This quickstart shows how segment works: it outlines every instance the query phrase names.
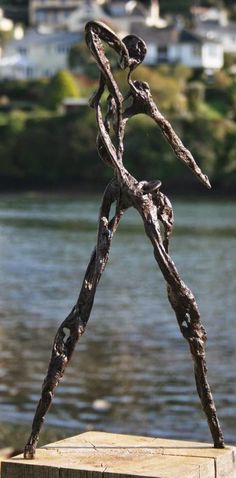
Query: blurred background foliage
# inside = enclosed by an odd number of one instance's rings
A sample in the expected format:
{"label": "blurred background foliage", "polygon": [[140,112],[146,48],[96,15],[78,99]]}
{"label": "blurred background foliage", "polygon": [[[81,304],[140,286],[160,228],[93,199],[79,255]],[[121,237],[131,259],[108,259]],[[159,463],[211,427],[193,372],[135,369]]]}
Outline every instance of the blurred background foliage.
{"label": "blurred background foliage", "polygon": [[[92,187],[101,188],[113,172],[101,162],[97,155],[95,143],[96,128],[94,111],[85,105],[80,106],[76,112],[69,112],[62,108],[63,98],[88,98],[96,88],[98,73],[83,47],[79,46],[79,52],[74,46],[69,57],[70,65],[75,71],[59,71],[54,78],[29,81],[10,81],[0,83],[0,89],[3,100],[0,106],[0,187],[10,188],[39,187],[73,187],[86,188],[88,184]],[[156,67],[141,66],[132,76],[149,83],[155,101],[160,109],[172,123],[185,144],[191,151],[202,168],[209,176],[217,191],[233,194],[236,186],[236,77],[230,74],[231,59],[227,58],[226,67],[209,79],[203,71],[194,72],[185,66],[177,65],[163,65]],[[178,161],[159,131],[157,126],[144,116],[138,116],[131,120],[128,126],[125,142],[125,164],[138,179],[160,178],[167,189],[171,188],[176,192],[193,192],[198,187],[197,182],[189,170]],[[114,66],[115,78],[124,94],[127,90],[127,83],[125,73],[117,69],[114,58]],[[78,70],[77,54],[83,61],[83,71]]]}

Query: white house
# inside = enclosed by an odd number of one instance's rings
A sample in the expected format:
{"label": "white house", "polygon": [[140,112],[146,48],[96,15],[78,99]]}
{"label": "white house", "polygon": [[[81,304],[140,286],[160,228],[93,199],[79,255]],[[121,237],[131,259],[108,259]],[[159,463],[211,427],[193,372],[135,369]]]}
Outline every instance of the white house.
{"label": "white house", "polygon": [[105,12],[101,5],[100,5],[95,1],[82,1],[84,2],[77,3],[77,7],[67,18],[65,22],[65,27],[70,31],[83,31],[86,23],[91,20],[95,20],[104,22],[109,24],[111,23],[111,19]]}
{"label": "white house", "polygon": [[117,32],[120,37],[127,35],[130,31],[131,25],[133,21],[139,21],[144,24],[148,11],[142,4],[133,0],[126,1],[114,0],[110,1],[88,0],[87,1],[79,2],[76,10],[69,15],[66,21],[66,28],[70,31],[74,31],[83,30],[87,21],[92,20],[97,20],[105,23]]}
{"label": "white house", "polygon": [[192,68],[200,68],[212,70],[217,70],[222,68],[224,63],[223,52],[223,48],[221,42],[216,40],[210,39],[206,37],[200,37],[194,33],[183,29],[179,34],[177,42],[169,46],[169,58],[171,62],[177,62]]}
{"label": "white house", "polygon": [[218,8],[210,8],[195,6],[191,10],[195,26],[195,32],[199,35],[210,40],[220,41],[222,44],[224,52],[229,53],[236,55],[236,22],[231,22],[228,18],[228,14],[227,10],[222,9]]}
{"label": "white house", "polygon": [[206,37],[210,40],[220,41],[223,47],[224,52],[229,53],[236,55],[236,22],[231,22],[226,25],[222,25],[214,22],[202,22],[197,26],[195,30],[197,34],[203,36],[201,37]]}
{"label": "white house", "polygon": [[120,33],[120,36],[129,34],[132,30],[134,24],[153,26],[160,28],[167,27],[167,21],[160,17],[160,9],[158,0],[150,0],[149,5],[143,3],[143,2],[132,0],[125,1],[119,0],[107,0],[102,3],[104,3],[103,7],[106,13],[109,15],[110,19]]}
{"label": "white house", "polygon": [[29,0],[29,17],[30,25],[35,28],[42,27],[52,29],[60,29],[64,26],[65,22],[68,17],[73,11],[77,9],[78,5],[78,0]]}
{"label": "white house", "polygon": [[[79,29],[84,28],[85,22],[92,19],[103,20],[111,20],[111,17],[105,11],[104,5],[106,2],[102,0],[29,0],[29,15],[30,25],[35,28],[56,30],[57,29],[61,29],[69,27],[69,30],[74,31],[76,27],[78,30],[78,20],[79,22]],[[113,1],[114,6],[115,1]]]}
{"label": "white house", "polygon": [[78,31],[83,30],[86,22],[90,20],[97,20],[105,22],[122,36],[129,34],[133,23],[139,23],[144,25],[155,26],[161,28],[166,26],[167,22],[160,17],[159,0],[150,0],[150,5],[146,6],[142,2],[134,0],[39,0],[29,0],[29,15],[30,25],[43,31],[53,31],[62,29],[66,29],[70,31]]}
{"label": "white house", "polygon": [[133,32],[139,35],[146,42],[147,46],[146,64],[153,65],[161,63],[179,63],[187,66],[191,68],[202,68],[212,70],[216,70],[222,68],[223,64],[223,48],[220,41],[204,38],[192,32],[172,26],[162,29],[153,27],[151,28],[145,27],[141,28],[139,24],[137,29],[133,27]]}
{"label": "white house", "polygon": [[72,46],[82,40],[82,36],[80,33],[64,32],[56,32],[48,34],[43,34],[33,30],[28,30],[25,36],[20,40],[13,40],[6,45],[3,56],[0,60],[0,78],[29,79],[53,76],[59,70],[67,67],[67,60],[69,51]]}
{"label": "white house", "polygon": [[190,9],[191,14],[195,25],[198,25],[199,23],[206,22],[213,22],[222,26],[226,26],[228,23],[228,11],[224,9],[215,7],[206,7],[197,5],[193,5]]}

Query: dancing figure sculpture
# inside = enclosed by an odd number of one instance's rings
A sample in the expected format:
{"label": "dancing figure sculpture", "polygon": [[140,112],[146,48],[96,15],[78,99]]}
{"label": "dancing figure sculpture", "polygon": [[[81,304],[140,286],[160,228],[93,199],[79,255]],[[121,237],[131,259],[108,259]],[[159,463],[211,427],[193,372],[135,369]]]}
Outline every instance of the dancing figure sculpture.
{"label": "dancing figure sculpture", "polygon": [[[77,302],[68,316],[59,327],[54,340],[51,358],[32,426],[32,432],[25,447],[25,458],[33,458],[44,418],[51,404],[55,389],[63,375],[72,355],[75,345],[85,331],[92,307],[97,286],[108,260],[111,241],[122,216],[128,208],[133,207],[139,212],[144,224],[145,231],[153,246],[155,259],[166,281],[168,299],[175,313],[181,333],[188,342],[193,361],[197,391],[209,425],[215,448],[224,448],[224,441],[210,387],[207,378],[207,372],[205,350],[206,333],[202,324],[197,304],[193,294],[180,277],[175,265],[168,252],[169,241],[173,226],[173,215],[171,203],[160,190],[161,182],[157,180],[151,181],[137,181],[123,165],[124,141],[125,127],[129,119],[135,115],[142,113],[152,118],[160,128],[163,135],[172,148],[178,159],[185,163],[206,187],[211,187],[207,176],[203,174],[191,154],[185,147],[168,122],[158,109],[152,98],[149,86],[146,82],[132,80],[132,71],[144,60],[146,49],[144,41],[133,34],[121,40],[104,24],[91,21],[85,26],[85,36],[88,47],[93,55],[100,70],[99,88],[91,99],[89,105],[95,109],[98,130],[97,147],[100,158],[114,170],[114,177],[109,183],[105,190],[100,210],[97,242],[88,265]],[[118,54],[120,67],[127,71],[128,94],[124,99],[112,74],[110,63],[106,55],[103,42]],[[107,89],[107,111],[103,119],[101,99]],[[110,217],[111,204],[116,203],[115,216]],[[160,227],[161,222],[163,226],[163,233]]]}

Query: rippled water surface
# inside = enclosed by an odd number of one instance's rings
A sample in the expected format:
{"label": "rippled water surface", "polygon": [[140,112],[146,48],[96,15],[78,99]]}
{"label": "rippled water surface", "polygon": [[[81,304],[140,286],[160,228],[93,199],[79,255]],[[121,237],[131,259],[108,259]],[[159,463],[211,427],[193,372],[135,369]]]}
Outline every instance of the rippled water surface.
{"label": "rippled water surface", "polygon": [[[195,390],[191,361],[187,345],[180,335],[174,315],[167,301],[164,281],[154,261],[151,244],[144,235],[140,219],[135,211],[128,211],[114,239],[109,263],[99,286],[86,334],[82,338],[63,380],[56,392],[53,404],[47,416],[46,427],[63,430],[67,436],[89,429],[148,435],[174,437],[210,441],[210,436]],[[55,197],[19,196],[0,196],[0,418],[3,431],[12,423],[29,429],[49,359],[52,341],[58,326],[70,310],[76,300],[85,269],[96,238],[96,225],[99,199]],[[193,201],[183,202],[173,200],[176,224],[171,250],[173,258],[184,279],[196,295],[204,324],[208,332],[207,352],[209,376],[226,440],[236,444],[236,268],[235,260],[236,240],[236,224],[235,203],[225,202],[210,203]],[[95,406],[98,399],[105,400],[106,411]]]}

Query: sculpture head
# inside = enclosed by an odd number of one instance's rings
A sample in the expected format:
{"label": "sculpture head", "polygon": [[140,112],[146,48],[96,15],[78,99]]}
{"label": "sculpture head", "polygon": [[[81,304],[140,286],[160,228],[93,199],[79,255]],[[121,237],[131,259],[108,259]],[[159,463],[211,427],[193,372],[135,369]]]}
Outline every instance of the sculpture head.
{"label": "sculpture head", "polygon": [[145,44],[143,40],[139,37],[135,35],[128,35],[122,39],[122,42],[126,47],[128,51],[129,55],[129,66],[131,70],[132,70],[137,67],[140,63],[142,63],[146,55],[147,49]]}

